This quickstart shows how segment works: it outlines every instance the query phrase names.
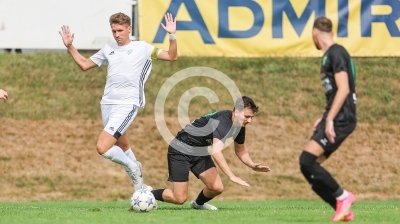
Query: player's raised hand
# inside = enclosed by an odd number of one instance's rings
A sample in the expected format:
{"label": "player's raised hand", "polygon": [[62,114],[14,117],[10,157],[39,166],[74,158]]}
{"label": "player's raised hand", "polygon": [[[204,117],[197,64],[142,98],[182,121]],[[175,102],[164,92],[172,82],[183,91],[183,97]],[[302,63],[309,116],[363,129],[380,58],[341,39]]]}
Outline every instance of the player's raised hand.
{"label": "player's raised hand", "polygon": [[251,168],[255,171],[260,172],[269,172],[270,170],[271,169],[267,166],[257,163]]}
{"label": "player's raised hand", "polygon": [[234,176],[232,177],[230,177],[230,179],[231,181],[246,187],[247,187],[251,186],[246,182],[238,177]]}
{"label": "player's raised hand", "polygon": [[8,93],[2,89],[0,89],[0,99],[4,99],[4,103],[7,99],[8,101]]}
{"label": "player's raised hand", "polygon": [[59,33],[62,38],[64,44],[67,48],[72,45],[72,44],[74,37],[74,33],[71,34],[69,27],[69,26],[64,25],[61,27],[61,31],[59,31]]}
{"label": "player's raised hand", "polygon": [[162,22],[161,25],[165,31],[171,34],[175,33],[176,31],[176,18],[173,18],[171,13],[166,13],[165,15],[165,19],[166,23],[165,26]]}

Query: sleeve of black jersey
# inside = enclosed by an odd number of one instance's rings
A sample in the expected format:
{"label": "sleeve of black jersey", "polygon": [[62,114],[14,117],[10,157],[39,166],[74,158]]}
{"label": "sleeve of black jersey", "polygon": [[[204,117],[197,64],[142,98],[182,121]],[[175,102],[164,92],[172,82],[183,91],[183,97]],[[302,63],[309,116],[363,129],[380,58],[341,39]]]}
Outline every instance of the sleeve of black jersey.
{"label": "sleeve of black jersey", "polygon": [[225,142],[228,137],[229,136],[227,136],[229,132],[231,127],[231,123],[226,120],[223,116],[221,116],[215,119],[215,120],[219,122],[213,122],[212,124],[214,129],[213,134],[213,138],[216,138],[220,140],[225,143]]}
{"label": "sleeve of black jersey", "polygon": [[212,127],[214,131],[213,132],[213,138],[216,138],[220,140],[223,140],[225,136],[223,129],[224,125],[221,123],[224,121],[218,120],[220,122],[212,122]]}
{"label": "sleeve of black jersey", "polygon": [[242,127],[239,133],[236,137],[234,141],[239,144],[244,144],[245,140],[245,127]]}
{"label": "sleeve of black jersey", "polygon": [[345,49],[341,47],[339,48],[339,47],[332,50],[334,51],[331,51],[329,57],[330,57],[330,61],[332,65],[332,69],[334,75],[335,74],[342,71],[348,72],[348,62]]}

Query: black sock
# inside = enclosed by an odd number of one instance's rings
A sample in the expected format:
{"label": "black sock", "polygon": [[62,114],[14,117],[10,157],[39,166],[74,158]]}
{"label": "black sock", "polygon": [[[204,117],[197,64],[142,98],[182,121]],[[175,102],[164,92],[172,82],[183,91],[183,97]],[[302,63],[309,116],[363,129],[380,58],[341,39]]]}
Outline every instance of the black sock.
{"label": "black sock", "polygon": [[324,168],[320,166],[320,164],[316,162],[317,157],[307,152],[303,151],[300,157],[300,169],[306,179],[310,184],[314,192],[319,196],[334,209],[336,209],[336,199],[335,195],[339,193],[341,188],[330,174]]}
{"label": "black sock", "polygon": [[196,200],[196,203],[199,205],[205,205],[203,204],[211,200],[213,198],[208,198],[204,195],[203,190],[199,193],[199,194]]}
{"label": "black sock", "polygon": [[163,197],[162,196],[163,193],[165,189],[155,189],[157,190],[153,190],[151,191],[154,196],[156,200],[160,201],[164,201]]}
{"label": "black sock", "polygon": [[327,170],[324,169],[320,164],[316,162],[316,156],[313,155],[308,152],[305,151],[304,150],[300,156],[300,168],[304,176],[308,179],[310,183],[319,182],[322,186],[326,187],[329,191],[336,194],[336,193],[340,187],[339,185],[336,181]]}
{"label": "black sock", "polygon": [[319,196],[335,210],[336,210],[336,199],[332,193],[325,187],[319,183],[318,182],[314,182],[312,185],[312,190]]}

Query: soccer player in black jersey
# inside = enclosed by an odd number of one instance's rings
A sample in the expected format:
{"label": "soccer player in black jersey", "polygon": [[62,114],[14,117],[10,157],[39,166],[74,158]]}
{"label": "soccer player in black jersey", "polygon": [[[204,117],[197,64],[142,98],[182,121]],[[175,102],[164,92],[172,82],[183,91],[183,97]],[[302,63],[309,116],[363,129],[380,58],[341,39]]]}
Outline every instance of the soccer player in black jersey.
{"label": "soccer player in black jersey", "polygon": [[328,171],[323,168],[320,164],[330,156],[353,131],[355,129],[357,120],[356,115],[356,93],[355,89],[356,75],[355,68],[351,57],[344,47],[335,43],[333,39],[332,27],[332,23],[328,18],[320,17],[315,20],[313,27],[312,34],[315,45],[318,50],[322,50],[324,54],[322,58],[320,76],[327,103],[323,115],[314,123],[314,133],[299,158],[301,172],[310,184],[314,192],[333,207],[336,211],[331,221],[350,221],[354,219],[354,214],[350,209],[355,200],[355,196],[341,187],[331,175]]}
{"label": "soccer player in black jersey", "polygon": [[[245,181],[233,174],[226,161],[222,153],[225,141],[229,138],[233,138],[235,151],[238,158],[246,165],[255,171],[262,172],[266,172],[270,171],[270,167],[253,162],[245,146],[245,126],[251,122],[258,109],[253,100],[248,97],[244,96],[236,101],[233,110],[226,110],[210,113],[195,120],[191,123],[185,126],[170,143],[167,156],[168,160],[169,178],[167,179],[173,183],[173,188],[159,189],[151,191],[157,200],[177,204],[183,204],[187,200],[188,194],[188,190],[189,170],[205,184],[205,188],[201,191],[196,200],[191,201],[190,206],[195,209],[212,210],[218,210],[215,206],[206,203],[224,191],[221,179],[215,166],[213,160],[213,158],[222,171],[234,182],[244,186],[250,186]],[[208,146],[212,146],[212,151],[208,152]]]}

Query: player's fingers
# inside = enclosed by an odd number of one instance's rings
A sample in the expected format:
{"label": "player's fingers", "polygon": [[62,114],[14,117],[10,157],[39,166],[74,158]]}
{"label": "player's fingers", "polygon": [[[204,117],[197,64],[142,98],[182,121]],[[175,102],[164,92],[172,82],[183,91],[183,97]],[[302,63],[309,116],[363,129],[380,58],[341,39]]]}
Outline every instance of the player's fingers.
{"label": "player's fingers", "polygon": [[245,186],[249,186],[249,184],[244,181],[240,179],[239,180],[235,180],[234,182],[241,185]]}
{"label": "player's fingers", "polygon": [[271,169],[267,166],[263,166],[263,168],[262,166],[263,170],[269,170]]}
{"label": "player's fingers", "polygon": [[334,138],[331,134],[330,136],[329,134],[328,139],[330,143],[334,143]]}
{"label": "player's fingers", "polygon": [[248,187],[250,186],[247,182],[243,181],[242,185]]}
{"label": "player's fingers", "polygon": [[264,172],[269,172],[270,170],[270,168],[268,167],[264,167],[260,170]]}
{"label": "player's fingers", "polygon": [[238,179],[238,183],[244,186],[247,186],[248,188],[249,184],[247,182],[239,178]]}

